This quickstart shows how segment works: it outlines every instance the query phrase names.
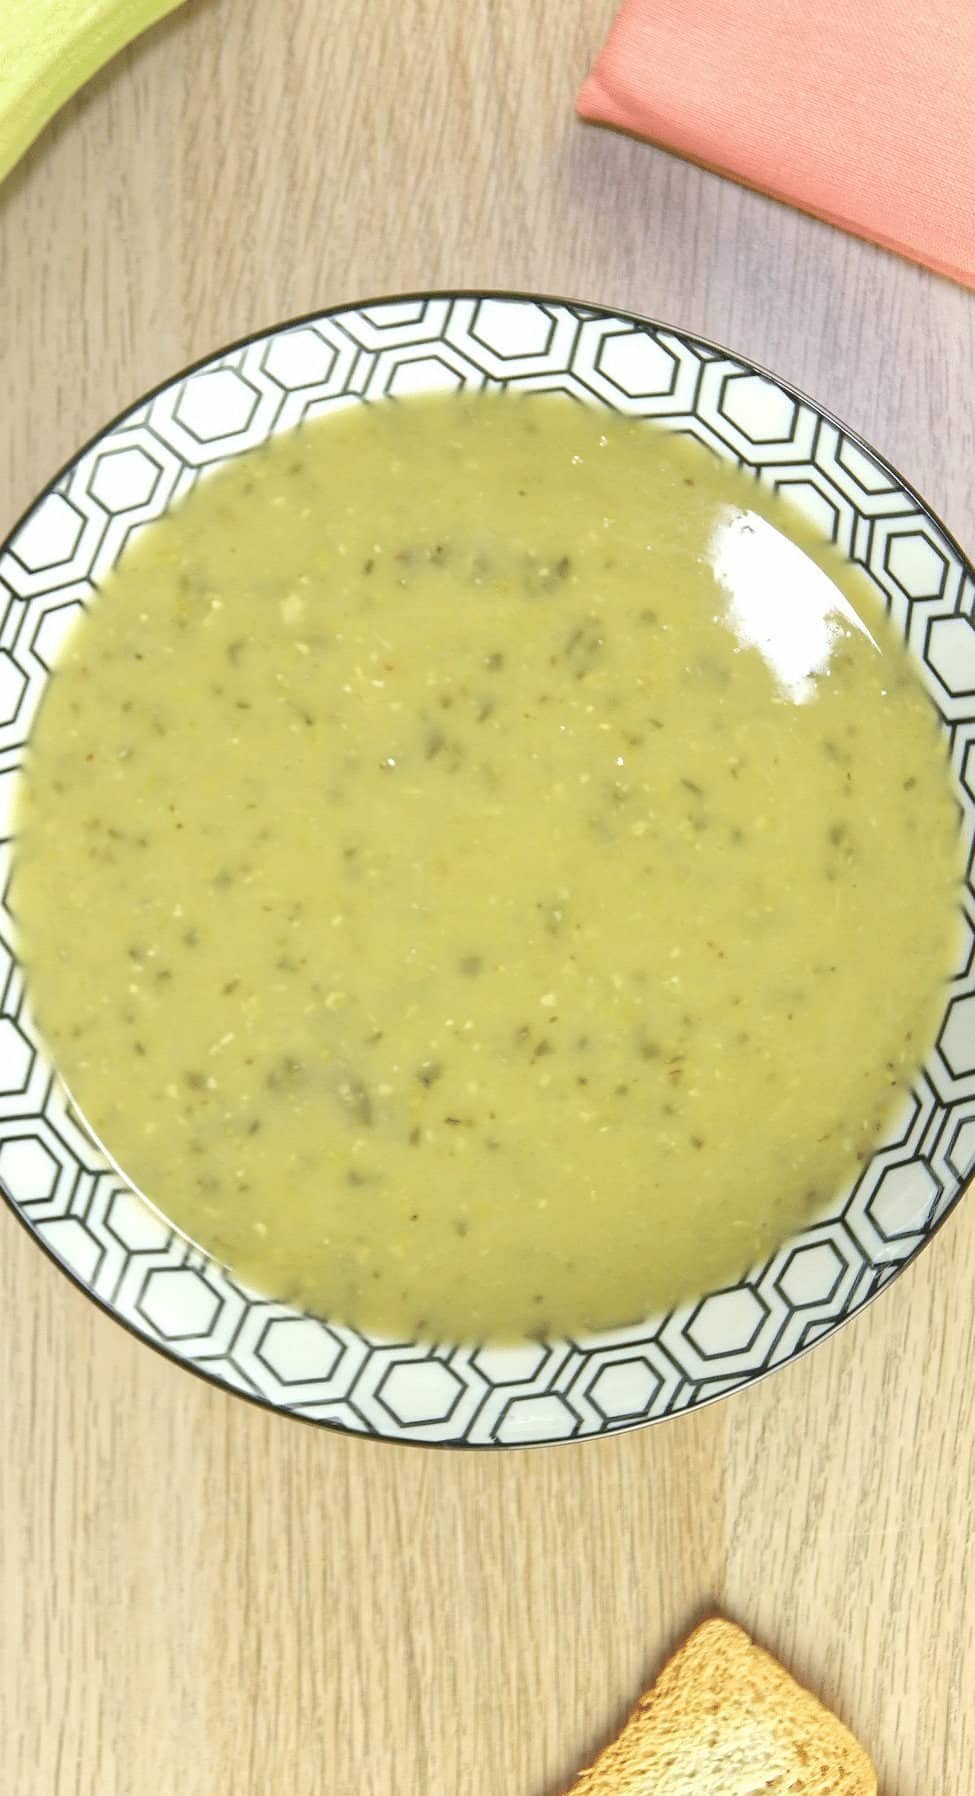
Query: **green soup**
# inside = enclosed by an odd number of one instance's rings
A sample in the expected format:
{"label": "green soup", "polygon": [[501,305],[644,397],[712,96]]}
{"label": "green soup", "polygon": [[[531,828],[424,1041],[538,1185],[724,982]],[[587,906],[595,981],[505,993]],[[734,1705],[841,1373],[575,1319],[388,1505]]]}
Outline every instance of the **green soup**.
{"label": "green soup", "polygon": [[40,1028],[77,1103],[127,1177],[187,1234],[261,1290],[383,1334],[505,1339],[621,1324],[733,1279],[827,1204],[874,1146],[931,1042],[956,940],[959,834],[932,708],[866,582],[780,502],[690,442],[562,399],[475,395],[358,407],[308,425],[221,469],[129,548],[69,642],[38,718],[20,802],[15,879],[22,948]]}

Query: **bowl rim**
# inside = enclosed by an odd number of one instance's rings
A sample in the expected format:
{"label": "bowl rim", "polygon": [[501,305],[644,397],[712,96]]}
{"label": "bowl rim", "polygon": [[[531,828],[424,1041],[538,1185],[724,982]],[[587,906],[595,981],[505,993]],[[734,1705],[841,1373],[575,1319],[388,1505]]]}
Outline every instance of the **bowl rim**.
{"label": "bowl rim", "polygon": [[[764,364],[697,331],[627,308],[537,290],[475,286],[408,289],[346,300],[304,312],[249,331],[193,359],[136,396],[79,444],[24,508],[0,541],[0,559],[9,552],[26,521],[88,453],[128,420],[134,412],[181,383],[248,347],[344,314],[389,306],[470,300],[557,307],[580,316],[617,320],[654,333],[670,333],[685,343],[731,361],[747,373],[762,378],[835,429],[891,478],[935,529],[971,580],[975,582],[975,562],[924,496],[883,453],[826,406]],[[222,1395],[232,1397],[279,1418],[355,1441],[369,1441],[381,1446],[479,1454],[592,1445],[697,1414],[730,1397],[739,1396],[798,1362],[858,1319],[906,1273],[951,1220],[975,1182],[975,1173],[960,1179],[954,1197],[902,1261],[851,1310],[831,1322],[825,1333],[796,1347],[780,1361],[748,1375],[730,1390],[711,1391],[683,1409],[656,1416],[631,1415],[593,1434],[559,1438],[479,1441],[386,1434],[374,1429],[352,1430],[333,1418],[317,1417],[231,1382],[178,1352],[173,1344],[142,1331],[107,1299],[96,1292],[35,1228],[0,1176],[0,1198],[33,1244],[77,1291],[137,1343]]]}

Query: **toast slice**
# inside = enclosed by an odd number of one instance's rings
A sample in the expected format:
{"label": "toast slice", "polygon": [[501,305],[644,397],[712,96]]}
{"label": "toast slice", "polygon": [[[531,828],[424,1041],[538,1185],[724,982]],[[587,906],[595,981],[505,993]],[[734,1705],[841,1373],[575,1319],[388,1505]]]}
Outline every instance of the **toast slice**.
{"label": "toast slice", "polygon": [[743,1630],[724,1619],[712,1619],[700,1625],[670,1659],[652,1689],[645,1694],[618,1736],[576,1780],[567,1796],[877,1796],[876,1774],[866,1753],[839,1720],[786,1672],[773,1657],[753,1644]]}

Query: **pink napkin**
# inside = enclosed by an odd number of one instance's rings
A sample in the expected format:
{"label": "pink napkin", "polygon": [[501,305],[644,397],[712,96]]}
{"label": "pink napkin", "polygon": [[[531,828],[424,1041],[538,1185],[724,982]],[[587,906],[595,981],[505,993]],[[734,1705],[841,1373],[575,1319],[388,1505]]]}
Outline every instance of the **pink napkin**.
{"label": "pink napkin", "polygon": [[584,118],[635,133],[975,287],[975,0],[624,0],[604,47],[577,100]]}

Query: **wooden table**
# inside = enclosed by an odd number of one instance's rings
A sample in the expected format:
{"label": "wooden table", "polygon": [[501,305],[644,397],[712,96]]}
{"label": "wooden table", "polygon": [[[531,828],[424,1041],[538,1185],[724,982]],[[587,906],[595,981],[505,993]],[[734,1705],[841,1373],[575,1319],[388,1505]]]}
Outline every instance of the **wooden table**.
{"label": "wooden table", "polygon": [[[492,1457],[396,1450],[289,1425],[183,1376],[101,1316],[47,1262],[5,1212],[0,1225],[0,1789],[27,1796],[549,1796],[614,1728],[677,1637],[713,1605],[740,1620],[837,1708],[874,1752],[885,1796],[964,1796],[975,1787],[975,1589],[973,1583],[975,1203],[969,1202],[896,1289],[832,1342],[745,1396],[666,1426],[606,1443]],[[660,152],[575,122],[572,96],[610,21],[613,0],[191,0],[72,103],[0,193],[3,419],[0,435],[0,523],[5,531],[45,478],[108,416],[184,363],[257,326],[345,299],[449,283],[538,289],[636,308],[722,340],[789,376],[889,454],[973,547],[975,307],[973,295]]]}

